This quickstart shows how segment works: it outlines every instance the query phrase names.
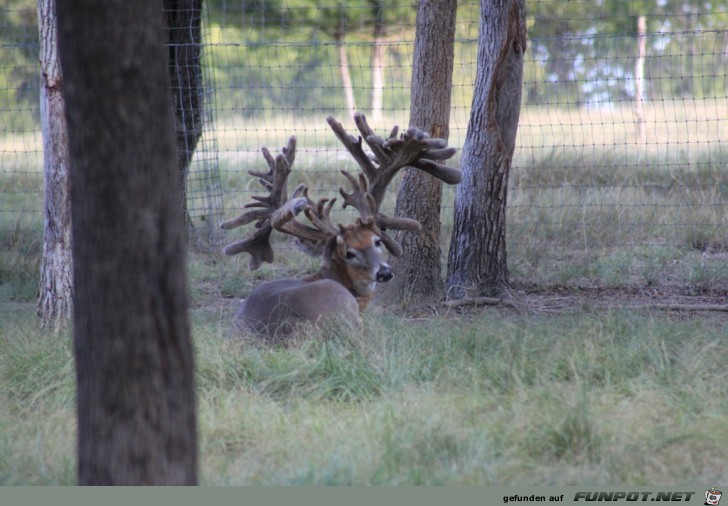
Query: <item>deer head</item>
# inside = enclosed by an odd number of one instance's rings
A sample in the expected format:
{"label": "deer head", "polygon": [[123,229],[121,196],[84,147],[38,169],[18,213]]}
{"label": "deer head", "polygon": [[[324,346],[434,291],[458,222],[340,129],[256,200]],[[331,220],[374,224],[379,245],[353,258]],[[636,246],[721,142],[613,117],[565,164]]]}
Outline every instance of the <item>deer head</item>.
{"label": "deer head", "polygon": [[[309,197],[306,185],[297,186],[289,198],[287,191],[288,178],[295,158],[296,140],[293,136],[275,159],[266,148],[261,149],[270,169],[266,172],[249,171],[269,193],[265,196],[253,196],[254,201],[245,206],[249,210],[221,225],[224,230],[255,222],[255,231],[243,239],[225,247],[224,252],[229,255],[245,252],[250,254],[249,269],[255,270],[264,262],[274,262],[274,253],[269,241],[273,230],[295,237],[301,250],[308,254],[321,257],[321,267],[319,272],[303,281],[313,283],[323,280],[333,280],[343,288],[342,292],[330,294],[329,299],[344,297],[344,292],[355,298],[360,311],[364,310],[372,295],[376,283],[389,281],[393,276],[392,268],[385,262],[384,247],[394,256],[402,255],[401,245],[388,232],[393,230],[418,231],[422,228],[417,221],[403,217],[389,217],[382,212],[381,208],[388,185],[402,168],[409,167],[420,169],[449,184],[459,183],[462,177],[460,170],[438,163],[451,157],[457,151],[441,139],[433,139],[419,129],[410,128],[399,136],[396,125],[386,139],[375,135],[362,114],[356,114],[354,119],[361,136],[353,137],[332,117],[327,118],[328,124],[362,170],[357,176],[341,171],[350,184],[350,190],[339,189],[344,208],[351,206],[359,212],[354,224],[334,225],[330,217],[337,198],[323,198],[315,202]],[[272,316],[257,306],[280,307],[284,298],[289,306],[306,306],[306,302],[295,298],[292,292],[285,292],[286,285],[292,290],[303,285],[292,280],[292,284],[276,282],[275,295],[258,296],[267,289],[255,290],[245,302],[248,314],[253,311],[262,319],[271,320]],[[326,294],[311,295],[311,286],[305,286],[310,301],[327,300]],[[326,307],[304,307],[303,313],[324,314]],[[372,153],[367,154],[361,144],[364,139]],[[301,214],[306,217],[307,223],[298,220]],[[333,285],[324,282],[329,293]]]}

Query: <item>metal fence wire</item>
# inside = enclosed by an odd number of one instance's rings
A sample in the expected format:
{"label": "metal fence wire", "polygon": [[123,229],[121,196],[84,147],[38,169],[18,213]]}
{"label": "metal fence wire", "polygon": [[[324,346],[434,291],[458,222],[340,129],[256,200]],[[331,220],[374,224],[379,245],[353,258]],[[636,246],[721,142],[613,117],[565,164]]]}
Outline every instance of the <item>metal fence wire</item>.
{"label": "metal fence wire", "polygon": [[[509,188],[508,241],[510,265],[515,277],[543,276],[553,282],[588,278],[598,264],[604,272],[629,275],[635,262],[658,277],[662,266],[684,259],[686,252],[696,252],[714,279],[728,280],[728,170],[728,78],[728,1],[640,2],[636,0],[528,0],[528,37],[520,123]],[[338,170],[356,167],[330,131],[325,118],[334,115],[351,133],[356,133],[351,111],[362,111],[376,131],[387,134],[395,124],[407,127],[416,11],[412,2],[289,0],[285,2],[210,0],[204,2],[202,49],[204,92],[204,133],[194,153],[188,179],[187,206],[195,242],[217,248],[238,236],[218,231],[217,223],[238,213],[260,187],[245,171],[266,168],[259,148],[280,149],[291,135],[297,135],[299,148],[292,182],[307,181],[315,197],[336,194],[342,182]],[[35,3],[29,0],[10,0],[0,5],[0,235],[23,229],[40,232],[42,225],[42,163],[38,103],[38,36]],[[477,62],[479,2],[463,1],[458,6],[449,144],[461,148],[466,134]],[[449,233],[454,191],[446,189],[442,215],[444,244]]]}

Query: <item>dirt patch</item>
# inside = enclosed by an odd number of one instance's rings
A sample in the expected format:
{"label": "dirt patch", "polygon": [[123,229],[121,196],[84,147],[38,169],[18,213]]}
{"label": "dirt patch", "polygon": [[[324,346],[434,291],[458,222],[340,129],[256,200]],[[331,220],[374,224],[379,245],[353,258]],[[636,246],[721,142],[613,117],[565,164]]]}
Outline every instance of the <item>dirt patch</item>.
{"label": "dirt patch", "polygon": [[648,309],[682,311],[728,311],[728,290],[714,290],[704,293],[687,293],[685,288],[678,286],[663,286],[661,287],[648,287],[633,289],[624,289],[595,287],[591,288],[583,287],[576,289],[568,287],[553,287],[546,289],[528,289],[516,290],[514,298],[525,306],[550,310],[629,309]]}
{"label": "dirt patch", "polygon": [[679,318],[704,317],[725,319],[728,312],[728,288],[724,290],[714,290],[704,293],[690,293],[684,288],[679,286],[652,288],[619,288],[555,286],[549,288],[527,287],[513,288],[511,300],[481,297],[451,301],[408,308],[404,317],[415,320],[437,317],[453,317],[474,316],[486,311],[497,311],[513,315],[564,314],[579,312],[587,312],[617,310],[630,310],[652,312],[658,312],[670,318]]}

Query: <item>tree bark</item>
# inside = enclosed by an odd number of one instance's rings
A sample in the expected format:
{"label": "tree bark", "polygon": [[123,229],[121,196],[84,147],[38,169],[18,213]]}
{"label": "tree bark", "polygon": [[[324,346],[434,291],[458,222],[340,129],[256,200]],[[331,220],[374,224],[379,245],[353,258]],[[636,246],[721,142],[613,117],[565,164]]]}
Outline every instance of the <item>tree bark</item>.
{"label": "tree bark", "polygon": [[68,172],[67,132],[64,111],[63,82],[57,51],[57,32],[54,0],[37,0],[40,37],[40,109],[44,159],[44,234],[38,304],[38,313],[43,327],[57,332],[66,327],[72,316],[72,276],[70,178]]}
{"label": "tree bark", "polygon": [[187,187],[187,178],[192,158],[203,131],[203,91],[201,60],[201,32],[202,0],[163,0],[163,11],[166,25],[169,62],[168,66],[175,116],[176,138],[178,151],[177,164],[183,216],[188,230],[193,226],[188,210]]}
{"label": "tree bark", "polygon": [[514,150],[520,110],[524,56],[526,44],[525,0],[481,0],[480,28],[477,71],[470,119],[461,157],[463,181],[456,190],[453,233],[448,260],[448,297],[455,298],[481,296],[508,296],[510,288],[507,265],[506,242],[506,214],[508,179]]}
{"label": "tree bark", "polygon": [[168,191],[177,187],[178,179],[174,121],[160,2],[137,0],[58,0],[59,51],[65,83],[71,178],[74,278],[74,350],[76,359],[78,432],[78,481],[84,485],[196,484],[197,462],[193,358],[188,319],[185,260],[185,240],[179,191]]}
{"label": "tree bark", "polygon": [[[418,170],[407,168],[404,173],[397,197],[395,215],[413,218],[422,224],[422,232],[408,232],[397,234],[403,250],[402,256],[391,261],[396,276],[388,284],[380,286],[382,300],[390,302],[402,301],[406,304],[427,302],[441,298],[442,290],[440,232],[440,209],[442,197],[442,182]],[[447,139],[449,135],[449,122],[452,76],[454,57],[454,39],[457,1],[453,0],[421,0],[417,14],[410,111],[410,126],[415,126],[435,137]]]}

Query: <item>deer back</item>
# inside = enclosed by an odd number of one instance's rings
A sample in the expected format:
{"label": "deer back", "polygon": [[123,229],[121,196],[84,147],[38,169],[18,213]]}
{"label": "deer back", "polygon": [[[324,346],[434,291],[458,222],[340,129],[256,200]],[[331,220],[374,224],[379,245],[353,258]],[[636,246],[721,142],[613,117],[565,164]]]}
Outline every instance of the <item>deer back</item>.
{"label": "deer back", "polygon": [[242,301],[234,318],[238,326],[251,330],[258,334],[268,337],[284,337],[290,335],[300,323],[310,323],[316,325],[338,319],[358,324],[360,320],[358,301],[343,285],[331,279],[321,279],[309,281],[284,279],[267,282],[257,286],[250,296]]}

